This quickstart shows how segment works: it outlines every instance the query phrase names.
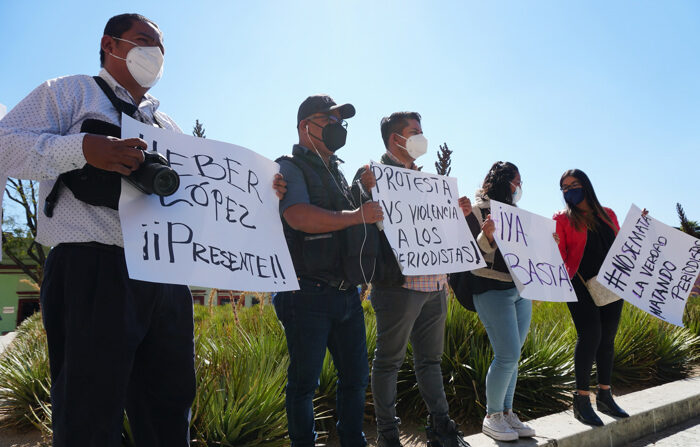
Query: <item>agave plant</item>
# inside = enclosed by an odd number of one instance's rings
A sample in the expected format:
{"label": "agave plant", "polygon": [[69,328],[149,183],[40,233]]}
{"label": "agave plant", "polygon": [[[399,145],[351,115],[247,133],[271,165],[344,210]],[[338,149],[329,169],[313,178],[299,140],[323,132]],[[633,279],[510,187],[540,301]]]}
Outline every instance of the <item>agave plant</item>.
{"label": "agave plant", "polygon": [[48,429],[50,425],[50,377],[46,337],[39,313],[25,320],[18,328],[16,337],[12,344],[0,357],[0,415],[4,416],[0,428],[8,427],[25,428],[32,426],[42,429]]}

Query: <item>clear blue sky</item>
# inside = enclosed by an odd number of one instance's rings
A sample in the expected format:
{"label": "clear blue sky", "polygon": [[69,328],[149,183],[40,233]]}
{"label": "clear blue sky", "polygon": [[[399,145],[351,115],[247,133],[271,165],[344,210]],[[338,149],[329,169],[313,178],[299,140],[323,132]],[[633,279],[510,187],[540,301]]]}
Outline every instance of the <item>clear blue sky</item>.
{"label": "clear blue sky", "polygon": [[693,1],[501,1],[289,1],[13,2],[0,0],[0,41],[3,47],[0,74],[0,102],[11,108],[43,80],[70,74],[97,74],[99,42],[108,17],[123,12],[140,12],[158,23],[164,33],[166,49],[164,78],[150,92],[161,100],[161,108],[189,132],[197,118],[204,123],[208,137],[245,146],[273,159],[289,151],[297,138],[295,127],[297,107],[307,95],[324,92],[339,102],[352,102],[358,113],[350,120],[348,142],[337,154],[346,161],[346,176],[384,151],[379,132],[379,120],[394,111],[413,110],[421,113],[430,152],[418,162],[433,172],[438,145],[446,141],[454,152],[452,176],[459,178],[459,191],[472,197],[494,160],[508,160],[519,166],[525,186],[520,206],[547,217],[564,206],[557,182],[566,169],[576,167],[588,172],[601,202],[623,217],[632,202],[649,209],[654,217],[677,226],[675,203],[681,201],[691,219],[700,220],[700,3]]}

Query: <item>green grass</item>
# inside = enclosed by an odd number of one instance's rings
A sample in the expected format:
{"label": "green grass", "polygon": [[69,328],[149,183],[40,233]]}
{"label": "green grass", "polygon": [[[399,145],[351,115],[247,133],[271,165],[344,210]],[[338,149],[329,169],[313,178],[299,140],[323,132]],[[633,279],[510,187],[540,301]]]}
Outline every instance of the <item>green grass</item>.
{"label": "green grass", "polygon": [[[284,333],[270,305],[263,308],[238,309],[236,321],[230,306],[212,307],[195,306],[195,326],[197,394],[193,407],[192,432],[194,446],[279,446],[287,444],[284,389],[288,362]],[[625,306],[617,337],[613,385],[643,387],[687,377],[700,361],[700,296],[690,299],[685,316],[686,328],[677,328],[652,317],[630,306]],[[531,329],[523,349],[514,406],[525,417],[534,417],[562,410],[568,406],[573,382],[573,353],[577,336],[565,304],[535,302]],[[4,427],[36,426],[47,432],[50,428],[49,375],[45,335],[38,314],[23,323],[12,346],[0,356],[0,413]],[[453,417],[460,422],[476,423],[483,417],[485,402],[485,379],[493,354],[485,332],[476,314],[465,310],[451,298],[446,322],[445,347],[442,364],[445,389]],[[398,411],[401,418],[419,420],[425,417],[425,406],[418,391],[412,366],[412,351],[410,345],[398,379]],[[323,367],[315,403],[319,431],[330,430],[335,404],[336,370],[328,354]],[[368,360],[371,364],[376,342],[376,323],[371,305],[365,301]],[[366,411],[368,420],[373,414],[371,392],[368,386]],[[125,421],[124,445],[131,446],[128,425]]]}

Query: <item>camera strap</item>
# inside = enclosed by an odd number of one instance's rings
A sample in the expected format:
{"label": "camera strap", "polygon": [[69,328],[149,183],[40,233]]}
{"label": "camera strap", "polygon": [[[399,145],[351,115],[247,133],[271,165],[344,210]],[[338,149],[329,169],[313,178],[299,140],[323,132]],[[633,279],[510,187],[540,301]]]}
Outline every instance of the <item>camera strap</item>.
{"label": "camera strap", "polygon": [[[118,113],[121,122],[121,113],[124,113],[135,119],[144,122],[137,115],[138,107],[117,97],[105,80],[99,76],[92,76],[97,84],[110,101]],[[53,211],[58,200],[59,194],[65,179],[68,173],[61,173],[58,177],[51,190],[45,200],[43,211],[45,215],[49,218],[53,216]],[[154,122],[160,129],[164,127],[158,120],[154,112],[153,117]]]}

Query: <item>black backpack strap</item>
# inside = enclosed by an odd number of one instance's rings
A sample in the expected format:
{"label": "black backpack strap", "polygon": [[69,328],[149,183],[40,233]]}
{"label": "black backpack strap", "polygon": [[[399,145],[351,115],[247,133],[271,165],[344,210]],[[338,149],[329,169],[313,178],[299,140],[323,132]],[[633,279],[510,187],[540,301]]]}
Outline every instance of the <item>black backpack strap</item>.
{"label": "black backpack strap", "polygon": [[[113,90],[109,86],[105,80],[99,76],[94,76],[93,78],[106,95],[117,111],[125,113],[133,118],[138,110],[138,107],[117,97]],[[164,127],[157,118],[157,117],[154,111],[153,118],[156,125],[161,128],[165,128]]]}
{"label": "black backpack strap", "polygon": [[105,80],[99,76],[92,76],[95,81],[105,94],[118,112],[122,113],[122,111],[133,118],[138,108],[134,105],[118,98],[114,92],[109,86]]}

